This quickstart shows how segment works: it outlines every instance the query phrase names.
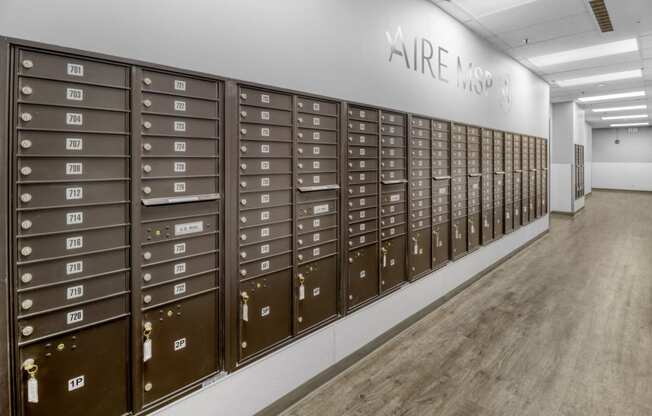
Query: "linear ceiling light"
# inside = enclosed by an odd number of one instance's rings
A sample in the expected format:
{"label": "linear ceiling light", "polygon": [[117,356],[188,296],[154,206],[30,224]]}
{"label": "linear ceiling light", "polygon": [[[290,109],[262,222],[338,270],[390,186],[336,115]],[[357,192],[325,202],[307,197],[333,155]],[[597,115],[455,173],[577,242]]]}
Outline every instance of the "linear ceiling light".
{"label": "linear ceiling light", "polygon": [[637,115],[628,115],[614,116],[602,117],[602,120],[610,120],[629,119],[638,119],[645,118],[649,117],[648,114],[639,114]]}
{"label": "linear ceiling light", "polygon": [[555,81],[556,84],[561,87],[566,87],[589,84],[628,79],[637,78],[641,78],[643,74],[641,69],[631,70],[618,72],[595,75],[563,80]]}
{"label": "linear ceiling light", "polygon": [[632,110],[640,110],[647,109],[647,105],[635,105],[633,106],[627,106],[617,107],[603,108],[593,109],[592,111],[596,113],[611,112],[623,111]]}
{"label": "linear ceiling light", "polygon": [[651,123],[647,122],[641,122],[639,123],[622,123],[610,124],[610,127],[624,127],[643,126],[647,126]]}
{"label": "linear ceiling light", "polygon": [[531,63],[539,67],[554,65],[563,63],[579,61],[606,56],[638,51],[638,43],[636,38],[602,44],[581,48],[528,58]]}
{"label": "linear ceiling light", "polygon": [[641,97],[645,96],[645,91],[632,91],[634,92],[621,93],[609,94],[605,95],[584,97],[578,98],[578,102],[579,101],[583,103],[608,100],[621,99],[628,98]]}
{"label": "linear ceiling light", "polygon": [[534,2],[538,0],[454,0],[448,0],[476,18],[480,18],[485,17],[503,12],[526,4]]}

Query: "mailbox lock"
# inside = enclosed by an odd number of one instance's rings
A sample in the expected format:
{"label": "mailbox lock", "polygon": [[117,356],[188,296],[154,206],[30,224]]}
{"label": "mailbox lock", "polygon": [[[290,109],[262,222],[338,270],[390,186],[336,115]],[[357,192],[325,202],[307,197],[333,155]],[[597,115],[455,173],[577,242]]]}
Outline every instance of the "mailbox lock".
{"label": "mailbox lock", "polygon": [[33,305],[33,301],[30,299],[25,299],[21,304],[21,308],[24,310],[29,310]]}
{"label": "mailbox lock", "polygon": [[30,122],[32,119],[33,118],[31,114],[29,113],[22,113],[20,116],[21,120],[25,122]]}
{"label": "mailbox lock", "polygon": [[242,145],[240,149],[243,153],[246,153],[247,151],[247,146],[243,145]]}
{"label": "mailbox lock", "polygon": [[299,184],[303,184],[303,179],[301,178],[299,178],[298,181]]}
{"label": "mailbox lock", "polygon": [[241,216],[240,219],[240,220],[242,223],[246,223],[247,222],[247,218],[245,216]]}
{"label": "mailbox lock", "polygon": [[21,254],[24,256],[28,256],[32,254],[32,248],[30,246],[26,246],[21,249]]}
{"label": "mailbox lock", "polygon": [[247,275],[247,271],[245,269],[241,269],[240,271],[240,275],[242,276],[246,276]]}
{"label": "mailbox lock", "polygon": [[303,245],[303,240],[302,239],[298,239],[298,243],[299,245]]}
{"label": "mailbox lock", "polygon": [[303,118],[302,117],[298,117],[298,122],[301,123],[303,122]]}
{"label": "mailbox lock", "polygon": [[152,149],[152,145],[149,143],[144,143],[143,146],[144,150],[149,151]]}
{"label": "mailbox lock", "polygon": [[241,180],[240,185],[242,188],[246,188],[247,187],[247,183],[246,181],[242,181]]}
{"label": "mailbox lock", "polygon": [[146,273],[143,275],[143,279],[146,283],[147,282],[151,281],[152,277],[150,273]]}
{"label": "mailbox lock", "polygon": [[146,77],[143,79],[143,83],[148,86],[152,84],[152,80],[150,78]]}
{"label": "mailbox lock", "polygon": [[246,117],[247,116],[247,112],[243,110],[240,112],[240,113],[242,117]]}
{"label": "mailbox lock", "polygon": [[153,327],[151,322],[145,322],[143,332],[145,337],[147,338],[151,335]]}
{"label": "mailbox lock", "polygon": [[247,99],[247,94],[245,93],[241,93],[240,96],[242,99]]}
{"label": "mailbox lock", "polygon": [[32,172],[32,168],[28,166],[25,166],[20,169],[21,174],[25,176],[29,176]]}
{"label": "mailbox lock", "polygon": [[22,335],[26,337],[30,336],[33,334],[34,330],[35,329],[31,326],[25,326],[21,331]]}
{"label": "mailbox lock", "polygon": [[298,105],[299,108],[303,108],[303,103],[301,102],[299,102]]}
{"label": "mailbox lock", "polygon": [[248,240],[247,239],[247,235],[243,233],[242,235],[241,233],[240,239],[244,241]]}
{"label": "mailbox lock", "polygon": [[22,87],[21,92],[25,95],[31,95],[33,93],[33,89],[29,86],[28,87],[27,85]]}
{"label": "mailbox lock", "polygon": [[33,61],[26,59],[22,61],[22,66],[27,69],[29,69],[33,68],[34,64]]}
{"label": "mailbox lock", "polygon": [[241,199],[240,202],[242,206],[243,204],[243,206],[247,204],[247,200],[245,199]]}
{"label": "mailbox lock", "polygon": [[299,132],[298,135],[299,138],[303,138],[304,137],[303,133]]}
{"label": "mailbox lock", "polygon": [[144,165],[143,166],[143,171],[147,173],[149,173],[153,170],[152,169],[151,165],[146,164]]}
{"label": "mailbox lock", "polygon": [[240,130],[241,134],[245,134],[247,133],[247,129],[243,128]]}
{"label": "mailbox lock", "polygon": [[303,224],[299,224],[298,227],[299,230],[303,230],[304,226],[303,228]]}
{"label": "mailbox lock", "polygon": [[247,347],[247,342],[245,341],[244,340],[241,344],[242,349],[246,349]]}
{"label": "mailbox lock", "polygon": [[303,319],[300,315],[297,319],[299,323],[302,323]]}
{"label": "mailbox lock", "polygon": [[147,99],[146,98],[143,102],[143,105],[148,108],[151,107],[152,103],[151,100]]}
{"label": "mailbox lock", "polygon": [[24,273],[21,277],[21,281],[24,283],[28,283],[32,281],[33,277],[31,273]]}
{"label": "mailbox lock", "polygon": [[146,194],[150,194],[152,190],[151,191],[151,187],[147,186],[143,188],[143,192]]}
{"label": "mailbox lock", "polygon": [[144,303],[147,304],[151,303],[152,299],[151,295],[145,295],[143,299]]}
{"label": "mailbox lock", "polygon": [[32,226],[32,222],[29,220],[24,220],[23,222],[22,220],[21,227],[22,229],[27,230],[31,228]]}
{"label": "mailbox lock", "polygon": [[143,253],[143,257],[145,260],[149,260],[153,257],[152,256],[151,252],[148,251]]}
{"label": "mailbox lock", "polygon": [[241,169],[246,170],[247,168],[247,164],[245,163],[243,163],[240,165]]}
{"label": "mailbox lock", "polygon": [[303,149],[301,148],[299,148],[298,151],[299,154],[303,154]]}
{"label": "mailbox lock", "polygon": [[240,257],[244,259],[244,258],[248,257],[247,256],[246,252],[242,251],[241,253],[240,251]]}
{"label": "mailbox lock", "polygon": [[303,260],[303,256],[304,255],[300,254],[297,256],[298,260],[301,260],[299,261]]}
{"label": "mailbox lock", "polygon": [[151,382],[147,382],[144,387],[145,391],[148,392],[152,390],[153,386]]}
{"label": "mailbox lock", "polygon": [[298,163],[298,167],[301,168],[303,168],[303,163]]}
{"label": "mailbox lock", "polygon": [[32,144],[33,143],[29,140],[25,139],[20,142],[21,147],[24,149],[26,149],[31,148]]}

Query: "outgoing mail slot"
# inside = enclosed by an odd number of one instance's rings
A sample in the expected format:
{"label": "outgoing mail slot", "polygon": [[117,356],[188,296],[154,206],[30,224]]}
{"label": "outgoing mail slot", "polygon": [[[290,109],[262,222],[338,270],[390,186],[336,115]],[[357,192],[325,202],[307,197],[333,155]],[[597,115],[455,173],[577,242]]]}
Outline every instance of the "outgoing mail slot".
{"label": "outgoing mail slot", "polygon": [[240,106],[239,114],[241,122],[262,124],[279,125],[290,125],[292,121],[292,113],[288,111],[275,110],[267,108],[259,108],[247,106]]}
{"label": "outgoing mail slot", "polygon": [[321,258],[333,255],[337,253],[337,244],[336,240],[331,242],[303,249],[299,249],[296,257],[298,264],[304,264],[311,261]]}
{"label": "outgoing mail slot", "polygon": [[129,154],[129,140],[128,136],[85,133],[72,135],[67,133],[18,131],[18,156],[41,155],[70,155],[73,157],[81,157],[91,155],[125,155]]}
{"label": "outgoing mail slot", "polygon": [[264,275],[291,267],[292,263],[292,253],[287,253],[259,260],[255,260],[247,263],[241,262],[239,270],[240,279],[245,280]]}
{"label": "outgoing mail slot", "polygon": [[[19,78],[19,102],[31,104],[35,104],[61,106],[73,106],[81,108],[89,108],[113,110],[129,110],[129,95],[128,90],[65,82],[53,81],[35,78]],[[29,94],[24,94],[26,90]]]}
{"label": "outgoing mail slot", "polygon": [[188,158],[179,157],[175,158],[158,158],[154,159],[142,158],[142,175],[144,178],[153,177],[168,177],[199,176],[205,176],[216,175],[218,171],[218,160],[215,158]]}
{"label": "outgoing mail slot", "polygon": [[240,262],[247,262],[261,259],[273,256],[275,255],[287,253],[292,251],[292,237],[286,237],[260,243],[254,244],[239,247],[239,256]]}
{"label": "outgoing mail slot", "polygon": [[377,245],[373,245],[349,252],[347,257],[348,273],[347,297],[349,310],[379,295],[379,274],[378,249]]}
{"label": "outgoing mail slot", "polygon": [[292,98],[290,95],[259,90],[241,86],[239,96],[240,104],[262,107],[286,110],[292,110]]}
{"label": "outgoing mail slot", "polygon": [[141,278],[144,285],[154,285],[169,281],[182,279],[194,275],[214,270],[217,266],[217,257],[214,252],[204,254],[183,257],[149,265],[142,265]]}
{"label": "outgoing mail slot", "polygon": [[493,210],[482,210],[481,214],[482,230],[481,234],[482,244],[485,245],[492,241],[493,241],[493,232],[494,234],[493,227],[494,224],[493,219]]}
{"label": "outgoing mail slot", "polygon": [[432,255],[431,236],[430,228],[417,231],[411,234],[409,239],[408,246],[410,261],[410,271],[409,273],[411,280],[431,270]]}
{"label": "outgoing mail slot", "polygon": [[[300,159],[307,158],[338,158],[337,147],[336,145],[316,144],[301,144],[297,146],[297,152]],[[352,149],[349,147],[350,153],[352,153]],[[362,149],[367,149],[365,148],[359,148]]]}
{"label": "outgoing mail slot", "polygon": [[219,141],[215,139],[188,139],[178,138],[156,137],[148,137],[143,141],[142,152],[143,157],[154,156],[168,156],[178,158],[189,156],[199,156],[209,158],[214,158],[218,157],[219,147]]}
{"label": "outgoing mail slot", "polygon": [[253,226],[277,222],[281,220],[288,220],[292,218],[293,207],[289,205],[283,206],[241,211],[239,215],[239,222],[241,227],[248,226]]}
{"label": "outgoing mail slot", "polygon": [[170,198],[172,203],[177,198],[181,198],[189,196],[217,194],[219,185],[217,178],[180,178],[171,179],[147,179],[142,181],[142,187],[141,191],[142,199],[163,198]]}
{"label": "outgoing mail slot", "polygon": [[143,114],[143,121],[141,125],[141,129],[143,136],[158,136],[181,137],[204,138],[215,138],[219,136],[219,125],[217,121],[211,120],[192,118],[186,118],[182,115],[177,117],[148,114]]}
{"label": "outgoing mail slot", "polygon": [[[381,147],[385,147],[402,148],[402,149],[406,148],[406,139],[403,137],[396,137],[383,135],[381,138]],[[402,153],[405,151],[399,151]]]}
{"label": "outgoing mail slot", "polygon": [[[128,295],[120,295],[114,297],[81,305],[74,306],[53,312],[27,317],[19,320],[17,329],[19,333],[19,344],[25,344],[42,338],[48,336],[56,334],[121,316],[128,313],[129,307]],[[31,327],[33,331],[29,335],[25,335],[27,327]]]}
{"label": "outgoing mail slot", "polygon": [[355,171],[361,171],[378,170],[378,161],[375,159],[349,159],[348,164],[348,172]]}
{"label": "outgoing mail slot", "polygon": [[322,159],[300,158],[297,164],[298,172],[337,172],[337,159]]}
{"label": "outgoing mail slot", "polygon": [[297,134],[298,142],[301,143],[328,144],[336,144],[338,141],[338,131],[320,130],[302,128],[304,129],[299,128]]}
{"label": "outgoing mail slot", "polygon": [[239,149],[241,157],[255,157],[259,158],[282,157],[292,157],[292,144],[288,142],[282,142],[251,140],[241,140]]}
{"label": "outgoing mail slot", "polygon": [[377,197],[364,197],[362,198],[350,198],[348,202],[349,209],[357,209],[361,208],[363,209],[377,206]]}
{"label": "outgoing mail slot", "polygon": [[359,185],[350,185],[346,193],[351,197],[363,196],[368,195],[373,195],[377,193],[377,184],[361,184]]}
{"label": "outgoing mail slot", "polygon": [[182,281],[176,281],[150,287],[148,286],[143,286],[142,293],[142,308],[149,309],[182,298],[188,297],[211,289],[216,286],[216,280],[215,273],[211,272],[206,274],[191,277]]}
{"label": "outgoing mail slot", "polygon": [[26,372],[21,370],[22,376],[20,391],[21,414],[27,416],[49,416],[56,412],[64,411],[67,416],[83,416],[101,414],[112,414],[121,415],[129,413],[128,375],[129,371],[129,319],[120,319],[113,322],[95,326],[52,338],[23,347],[19,350],[20,362],[32,359],[38,367],[38,403],[27,403],[27,385],[29,377]]}
{"label": "outgoing mail slot", "polygon": [[19,264],[16,282],[17,289],[26,289],[43,285],[67,282],[76,279],[82,279],[107,274],[116,271],[121,271],[129,267],[129,257],[127,248],[119,249],[75,257],[65,258],[50,261],[25,264]]}
{"label": "outgoing mail slot", "polygon": [[[354,236],[359,234],[363,234],[377,230],[377,220],[372,217],[371,221],[358,222],[349,224],[348,229],[349,236],[353,237]],[[364,212],[363,210],[358,212]]]}
{"label": "outgoing mail slot", "polygon": [[19,238],[18,243],[19,261],[32,261],[62,256],[73,255],[115,247],[127,246],[129,243],[129,233],[125,226],[114,226],[116,227],[82,231],[77,231],[69,233]]}
{"label": "outgoing mail slot", "polygon": [[290,235],[292,235],[292,224],[290,220],[286,222],[278,223],[254,227],[253,228],[241,229],[239,236],[241,246],[256,243]]}
{"label": "outgoing mail slot", "polygon": [[271,191],[269,192],[255,192],[240,195],[240,209],[242,210],[247,209],[272,207],[277,205],[292,204],[292,191]]}
{"label": "outgoing mail slot", "polygon": [[450,222],[445,222],[443,223],[437,223],[432,230],[432,261],[433,269],[439,268],[448,262],[450,258]]}
{"label": "outgoing mail slot", "polygon": [[20,104],[18,110],[18,128],[29,130],[35,129],[54,130],[74,132],[86,131],[123,133],[129,131],[129,119],[127,111],[108,111],[73,108],[62,108],[34,105]]}
{"label": "outgoing mail slot", "polygon": [[149,264],[186,256],[209,252],[217,250],[217,239],[218,237],[216,233],[210,233],[197,236],[190,236],[187,238],[178,238],[167,241],[155,243],[144,244],[142,248],[143,264]]}
{"label": "outgoing mail slot", "polygon": [[303,219],[297,221],[297,229],[299,234],[309,233],[318,230],[334,227],[337,225],[337,214],[332,214],[330,215],[325,215],[311,218],[307,218]]}
{"label": "outgoing mail slot", "polygon": [[328,130],[334,130],[338,128],[337,117],[321,116],[311,114],[299,113],[296,118],[298,126],[302,128],[308,128]]}
{"label": "outgoing mail slot", "polygon": [[369,219],[373,219],[377,218],[377,208],[369,208],[371,209],[366,209],[354,211],[349,211],[347,218],[348,218],[349,222],[353,222],[363,220]]}
{"label": "outgoing mail slot", "polygon": [[18,211],[18,224],[19,234],[24,236],[29,235],[74,230],[84,228],[104,227],[112,225],[125,224],[129,222],[129,206],[126,204],[112,204],[114,205],[94,206],[87,206],[64,208],[41,210]]}
{"label": "outgoing mail slot", "polygon": [[407,280],[406,259],[406,237],[396,237],[383,242],[381,246],[380,263],[380,276],[381,292],[386,292],[398,286]]}
{"label": "outgoing mail slot", "polygon": [[297,216],[299,219],[325,215],[330,214],[337,212],[337,200],[326,200],[310,203],[311,204],[305,203],[297,205]]}
{"label": "outgoing mail slot", "polygon": [[118,293],[123,293],[129,290],[129,285],[127,272],[120,272],[90,279],[77,281],[64,284],[57,284],[33,290],[19,292],[18,299],[21,314],[34,314],[53,309],[61,308],[80,303],[98,299]]}
{"label": "outgoing mail slot", "polygon": [[378,180],[378,173],[375,171],[370,171],[364,172],[349,172],[347,176],[350,185],[360,184],[363,183],[372,184],[375,186]]}
{"label": "outgoing mail slot", "polygon": [[121,157],[114,158],[95,158],[91,159],[85,158],[20,158],[18,164],[18,168],[20,180],[26,182],[31,182],[55,180],[68,180],[73,181],[89,179],[116,178],[121,178],[128,177],[129,173],[129,159]]}
{"label": "outgoing mail slot", "polygon": [[149,113],[160,114],[183,117],[193,117],[211,119],[215,119],[219,117],[219,113],[218,102],[200,99],[160,94],[143,93],[142,100],[142,110],[143,114]]}
{"label": "outgoing mail slot", "polygon": [[143,70],[142,75],[143,77],[142,90],[152,92],[160,92],[173,95],[187,96],[212,100],[216,100],[218,96],[218,86],[216,82],[172,74]]}
{"label": "outgoing mail slot", "polygon": [[119,87],[128,87],[130,78],[129,67],[115,65],[93,61],[80,59],[76,57],[50,54],[20,49],[17,68],[18,75],[66,81],[79,82]]}
{"label": "outgoing mail slot", "polygon": [[349,238],[348,245],[348,249],[353,249],[371,244],[377,241],[377,232],[371,232],[364,234],[358,235],[354,237]]}
{"label": "outgoing mail slot", "polygon": [[288,173],[292,172],[292,158],[240,158],[240,170],[241,174],[254,174],[277,173]]}
{"label": "outgoing mail slot", "polygon": [[378,155],[378,151],[377,147],[362,146],[348,145],[348,159],[375,159]]}
{"label": "outgoing mail slot", "polygon": [[144,401],[149,403],[216,372],[218,368],[218,362],[216,352],[218,348],[218,325],[218,317],[216,313],[216,300],[218,296],[214,291],[185,299],[168,305],[147,311],[143,313],[143,325],[150,324],[151,356],[143,365]]}
{"label": "outgoing mail slot", "polygon": [[291,336],[292,326],[292,275],[290,269],[278,273],[245,282],[240,283],[239,328],[239,361],[244,360],[266,349]]}
{"label": "outgoing mail slot", "polygon": [[241,192],[264,192],[272,190],[282,190],[292,188],[292,174],[269,174],[267,175],[242,175],[240,178],[239,185]]}
{"label": "outgoing mail slot", "polygon": [[292,128],[284,126],[260,125],[254,124],[240,123],[240,127],[239,131],[241,140],[253,140],[276,141],[292,141]]}
{"label": "outgoing mail slot", "polygon": [[334,272],[338,269],[336,257],[332,256],[312,263],[308,265],[299,266],[296,280],[295,281],[295,297],[298,301],[298,309],[295,317],[298,327],[299,332],[303,332],[337,315],[338,284],[337,273]]}

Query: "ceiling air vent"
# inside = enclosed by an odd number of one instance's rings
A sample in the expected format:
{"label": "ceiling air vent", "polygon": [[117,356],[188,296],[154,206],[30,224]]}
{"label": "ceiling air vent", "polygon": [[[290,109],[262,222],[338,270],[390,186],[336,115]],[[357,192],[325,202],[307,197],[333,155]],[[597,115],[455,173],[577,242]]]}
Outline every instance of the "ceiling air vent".
{"label": "ceiling air vent", "polygon": [[607,9],[604,0],[590,0],[589,4],[591,7],[601,32],[612,32],[614,29]]}

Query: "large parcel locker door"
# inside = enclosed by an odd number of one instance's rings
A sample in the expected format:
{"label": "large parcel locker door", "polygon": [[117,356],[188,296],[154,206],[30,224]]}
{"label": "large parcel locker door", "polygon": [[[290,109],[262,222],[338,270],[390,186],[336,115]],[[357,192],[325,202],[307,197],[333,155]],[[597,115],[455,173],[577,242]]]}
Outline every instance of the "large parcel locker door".
{"label": "large parcel locker door", "polygon": [[494,131],[493,134],[494,160],[494,170],[493,174],[494,182],[494,193],[493,197],[494,211],[494,237],[497,239],[502,237],[504,233],[505,186],[505,173],[504,150],[504,133],[499,131]]}
{"label": "large parcel locker door", "polygon": [[407,260],[406,256],[407,244],[408,213],[407,176],[407,133],[406,129],[407,117],[403,114],[381,111],[380,136],[381,140],[380,175],[381,182],[380,213],[380,234],[381,238],[380,257],[380,288],[382,293],[393,290],[407,280]]}
{"label": "large parcel locker door", "polygon": [[468,252],[473,251],[478,248],[480,244],[481,228],[481,184],[482,174],[480,170],[481,157],[480,156],[481,149],[480,148],[481,144],[480,129],[476,127],[467,126],[467,161],[468,183],[467,193],[468,219],[467,235],[468,243]]}
{"label": "large parcel locker door", "polygon": [[548,139],[543,139],[542,160],[542,170],[543,168],[542,177],[542,212],[544,215],[548,213],[548,200],[549,192],[548,185],[549,179],[548,175],[549,171],[548,156]]}
{"label": "large parcel locker door", "polygon": [[347,309],[352,310],[379,296],[380,291],[379,258],[379,159],[380,154],[379,119],[379,110],[349,105],[347,112],[347,169],[345,177],[347,182],[346,191],[346,254]]}
{"label": "large parcel locker door", "polygon": [[138,302],[143,318],[136,323],[140,326],[141,351],[138,356],[142,371],[142,400],[144,406],[148,407],[218,372],[219,368],[219,294],[221,286],[222,175],[223,85],[215,80],[193,77],[185,74],[138,68],[134,80],[136,85],[134,114],[138,121],[139,130],[133,144],[134,170],[137,200],[133,210],[139,214],[140,228],[135,255],[140,290]]}
{"label": "large parcel locker door", "polygon": [[504,230],[506,234],[511,232],[514,226],[513,215],[514,187],[514,175],[513,171],[514,167],[513,160],[513,135],[510,133],[504,133],[504,169],[505,173],[504,186],[505,203],[504,210]]}
{"label": "large parcel locker door", "polygon": [[521,203],[522,205],[522,182],[523,172],[521,156],[521,152],[522,136],[515,134],[513,136],[513,169],[514,173],[513,188],[514,195],[513,210],[513,226],[515,230],[520,228],[521,224],[522,210]]}
{"label": "large parcel locker door", "polygon": [[528,163],[530,168],[529,173],[529,183],[528,187],[529,191],[529,222],[534,221],[536,214],[536,171],[537,173],[536,156],[538,142],[536,137],[530,137],[529,143],[528,156]]}
{"label": "large parcel locker door", "polygon": [[482,129],[481,160],[482,184],[482,200],[481,219],[482,225],[481,240],[483,245],[490,243],[494,238],[494,184],[494,164],[493,131],[488,129]]}
{"label": "large parcel locker door", "polygon": [[530,221],[530,203],[529,199],[530,195],[530,172],[529,153],[530,143],[529,136],[521,136],[521,159],[523,174],[521,184],[522,188],[521,195],[521,224],[526,226]]}
{"label": "large parcel locker door", "polygon": [[424,118],[413,116],[410,119],[409,158],[410,162],[409,183],[409,275],[412,280],[424,275],[432,269],[432,220],[431,216],[432,198],[432,186],[431,173],[432,165],[444,165],[447,161],[431,161],[432,152],[431,145],[431,120]]}
{"label": "large parcel locker door", "polygon": [[543,138],[536,138],[536,151],[535,155],[536,165],[535,179],[536,185],[536,218],[542,217],[543,213],[543,206],[542,193],[543,195],[542,187],[543,183],[542,179],[543,171],[543,160],[542,156],[543,148]]}
{"label": "large parcel locker door", "polygon": [[295,166],[296,174],[295,214],[297,221],[295,228],[296,238],[296,265],[294,287],[295,308],[294,313],[295,333],[303,333],[312,330],[337,316],[339,277],[339,234],[340,202],[338,157],[340,153],[339,146],[340,108],[338,103],[304,97],[295,97],[295,127],[297,131],[296,138]]}
{"label": "large parcel locker door", "polygon": [[432,182],[432,268],[437,269],[448,263],[451,257],[451,193],[452,189],[451,178],[451,156],[450,123],[433,119],[432,124]]}
{"label": "large parcel locker door", "polygon": [[129,150],[130,126],[130,71],[126,66],[69,55],[20,48],[15,50],[13,73],[14,117],[12,123],[14,186],[11,217],[15,234],[13,253],[14,342],[18,414],[28,416],[55,415],[124,414],[130,411],[128,386],[129,364],[130,218]]}
{"label": "large parcel locker door", "polygon": [[[239,115],[238,223],[239,267],[237,333],[238,354],[237,361],[241,364],[262,354],[292,336],[294,241],[294,210],[293,206],[294,184],[293,173],[294,155],[293,120],[294,108],[292,95],[238,84]],[[326,204],[331,211],[335,209],[332,202]],[[306,210],[315,208],[306,206]]]}
{"label": "large parcel locker door", "polygon": [[451,178],[451,241],[452,246],[451,251],[453,261],[463,256],[467,253],[467,186],[468,181],[467,174],[467,130],[465,125],[452,124],[451,147]]}

